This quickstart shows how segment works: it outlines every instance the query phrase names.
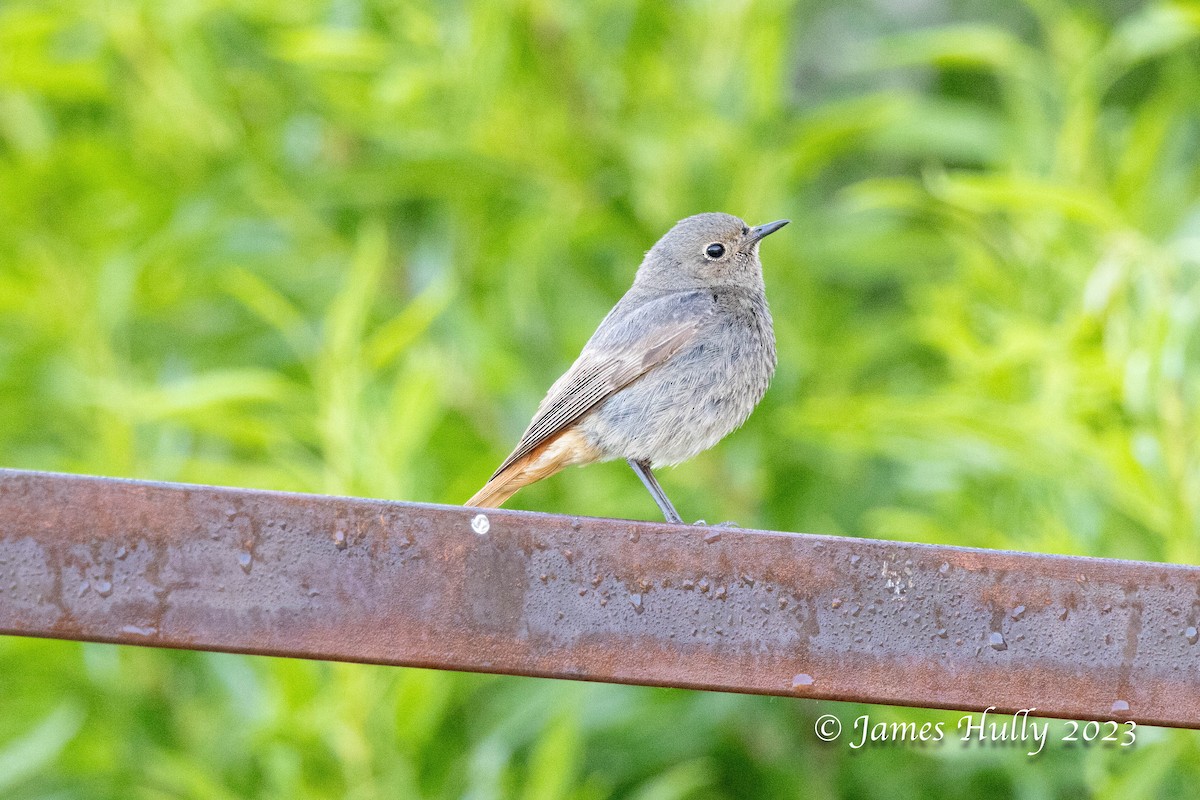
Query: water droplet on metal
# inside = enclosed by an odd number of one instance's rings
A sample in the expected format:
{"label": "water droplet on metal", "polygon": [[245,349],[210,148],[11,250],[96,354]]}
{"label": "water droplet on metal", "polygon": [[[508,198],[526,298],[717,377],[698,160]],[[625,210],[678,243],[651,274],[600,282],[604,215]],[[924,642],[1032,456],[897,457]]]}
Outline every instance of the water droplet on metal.
{"label": "water droplet on metal", "polygon": [[806,673],[801,673],[793,676],[792,681],[792,688],[796,689],[813,685],[815,681],[813,677]]}
{"label": "water droplet on metal", "polygon": [[111,582],[107,580],[101,579],[92,582],[92,588],[102,597],[107,597],[111,595],[113,590],[113,586]]}
{"label": "water droplet on metal", "polygon": [[1190,626],[1185,629],[1183,635],[1190,644],[1196,644],[1200,639],[1200,633],[1195,626]]}
{"label": "water droplet on metal", "polygon": [[1119,699],[1114,701],[1111,708],[1112,714],[1127,714],[1130,710],[1130,705],[1126,700]]}
{"label": "water droplet on metal", "polygon": [[718,531],[709,531],[704,535],[703,540],[706,543],[714,543],[720,541],[721,537],[721,533]]}
{"label": "water droplet on metal", "polygon": [[486,515],[481,513],[476,515],[471,522],[471,527],[474,532],[481,536],[486,535],[490,529],[490,521]]}
{"label": "water droplet on metal", "polygon": [[238,556],[238,564],[245,573],[249,573],[251,570],[253,558],[251,553],[243,551]]}
{"label": "water droplet on metal", "polygon": [[1002,633],[998,632],[992,632],[988,638],[988,643],[995,651],[1003,651],[1007,649],[1007,644]]}
{"label": "water droplet on metal", "polygon": [[1020,620],[1026,611],[1026,607],[1023,605],[1018,605],[1011,611],[1010,615],[1012,619],[1016,620]]}
{"label": "water droplet on metal", "polygon": [[146,627],[131,625],[126,625],[121,627],[121,632],[128,634],[142,636],[151,636],[157,634],[157,629],[153,627]]}

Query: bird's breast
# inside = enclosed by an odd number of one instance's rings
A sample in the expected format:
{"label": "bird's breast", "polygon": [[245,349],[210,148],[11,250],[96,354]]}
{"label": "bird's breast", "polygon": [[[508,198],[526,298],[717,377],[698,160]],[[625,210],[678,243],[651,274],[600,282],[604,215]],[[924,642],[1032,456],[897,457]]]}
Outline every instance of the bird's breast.
{"label": "bird's breast", "polygon": [[657,466],[680,463],[711,447],[744,422],[765,393],[776,366],[775,340],[769,311],[763,296],[717,296],[713,312],[693,341],[673,357],[607,400],[582,422],[587,436],[609,458],[630,458],[649,461]]}

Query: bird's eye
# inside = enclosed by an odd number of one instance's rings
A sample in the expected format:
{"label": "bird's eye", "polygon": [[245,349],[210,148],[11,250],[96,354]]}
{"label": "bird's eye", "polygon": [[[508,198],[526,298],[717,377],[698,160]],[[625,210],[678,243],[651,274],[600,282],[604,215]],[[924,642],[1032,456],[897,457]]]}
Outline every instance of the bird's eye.
{"label": "bird's eye", "polygon": [[708,245],[705,251],[706,256],[711,259],[720,259],[725,253],[725,247],[719,243],[713,243]]}

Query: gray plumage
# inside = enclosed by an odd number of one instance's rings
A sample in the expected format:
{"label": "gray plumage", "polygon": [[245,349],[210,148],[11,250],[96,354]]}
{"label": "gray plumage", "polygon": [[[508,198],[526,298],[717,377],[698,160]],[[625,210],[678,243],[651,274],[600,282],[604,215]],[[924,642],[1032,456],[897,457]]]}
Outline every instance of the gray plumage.
{"label": "gray plumage", "polygon": [[681,220],[647,252],[632,286],[600,324],[572,367],[551,387],[522,438],[485,487],[467,505],[498,506],[517,489],[569,465],[622,458],[628,459],[669,519],[679,519],[648,468],[679,463],[707,449],[742,424],[765,393],[776,366],[775,341],[758,252],[759,240],[786,224],[784,220],[750,229],[738,217],[710,212]]}

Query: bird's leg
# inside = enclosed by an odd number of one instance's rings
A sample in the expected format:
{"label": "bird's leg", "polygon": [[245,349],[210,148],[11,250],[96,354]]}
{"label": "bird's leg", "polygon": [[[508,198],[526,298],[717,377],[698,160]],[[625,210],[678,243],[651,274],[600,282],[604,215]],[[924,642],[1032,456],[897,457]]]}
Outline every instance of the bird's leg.
{"label": "bird's leg", "polygon": [[648,461],[639,461],[632,459],[627,459],[628,463],[639,477],[656,502],[668,522],[682,524],[683,520],[673,506],[658,483],[652,472]]}

